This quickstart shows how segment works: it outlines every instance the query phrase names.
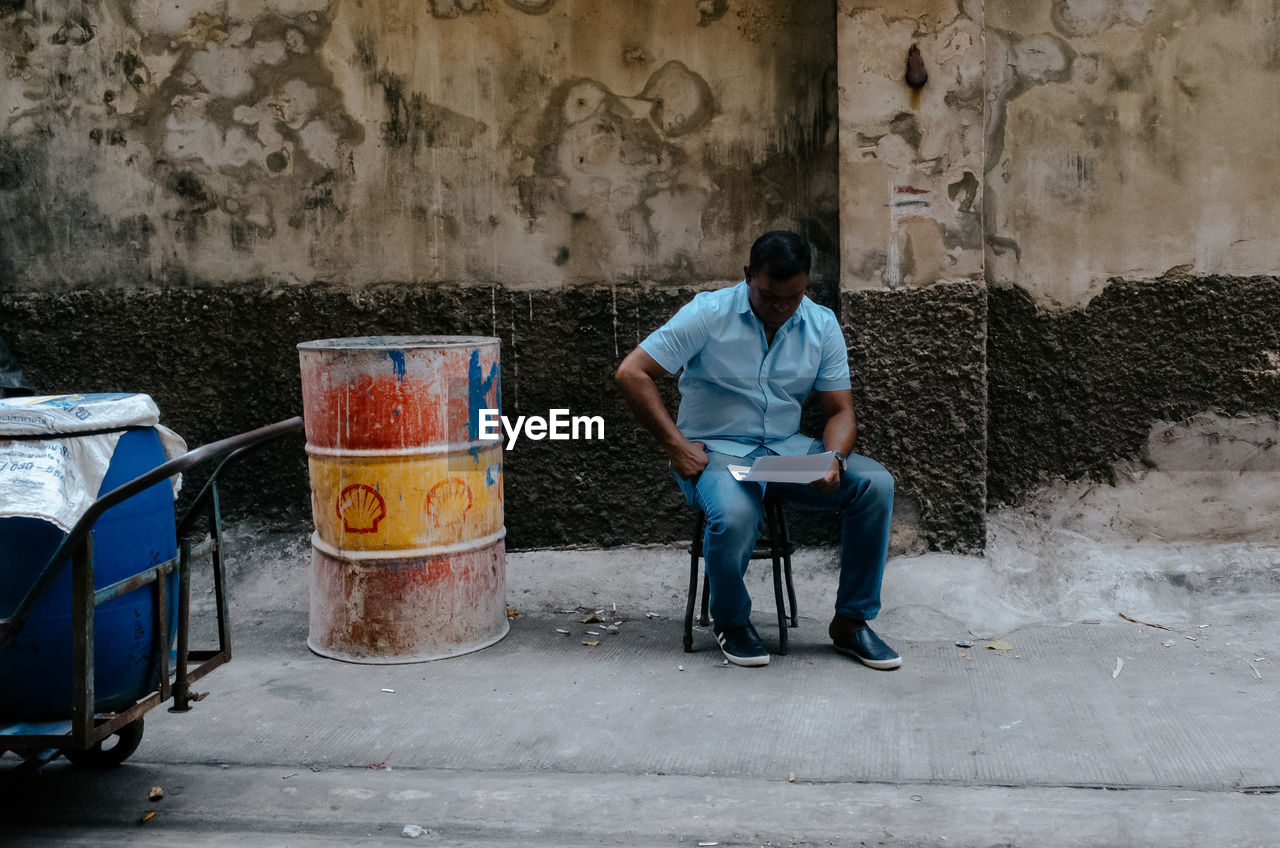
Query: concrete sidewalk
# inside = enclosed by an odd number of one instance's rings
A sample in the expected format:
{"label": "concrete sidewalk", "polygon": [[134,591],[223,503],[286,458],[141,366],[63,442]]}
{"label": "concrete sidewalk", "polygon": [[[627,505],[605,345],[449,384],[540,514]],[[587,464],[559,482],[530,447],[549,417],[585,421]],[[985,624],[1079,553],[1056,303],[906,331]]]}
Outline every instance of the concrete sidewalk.
{"label": "concrete sidewalk", "polygon": [[[505,640],[480,652],[432,663],[391,666],[353,665],[317,657],[306,648],[306,534],[275,534],[240,526],[232,535],[235,659],[199,684],[211,694],[188,714],[149,713],[142,748],[115,773],[86,775],[55,762],[35,778],[7,780],[5,807],[21,844],[109,842],[223,844],[330,844],[398,837],[404,824],[420,824],[447,844],[787,844],[797,842],[902,845],[1266,845],[1280,819],[1280,633],[1273,623],[1280,606],[1274,583],[1275,550],[1244,546],[1078,547],[1073,556],[1021,558],[998,546],[985,558],[932,555],[891,560],[878,630],[905,656],[901,670],[878,673],[831,651],[825,635],[835,575],[831,551],[804,551],[796,564],[801,617],[788,653],[761,670],[726,665],[708,631],[695,632],[695,653],[684,654],[679,640],[687,557],[679,547],[510,554],[508,603],[518,611]],[[755,568],[756,623],[769,646],[777,641],[766,568]],[[150,782],[183,789],[159,805],[156,826],[136,828]],[[598,610],[618,626],[616,635],[578,620]],[[1172,630],[1127,622],[1119,612]]]}

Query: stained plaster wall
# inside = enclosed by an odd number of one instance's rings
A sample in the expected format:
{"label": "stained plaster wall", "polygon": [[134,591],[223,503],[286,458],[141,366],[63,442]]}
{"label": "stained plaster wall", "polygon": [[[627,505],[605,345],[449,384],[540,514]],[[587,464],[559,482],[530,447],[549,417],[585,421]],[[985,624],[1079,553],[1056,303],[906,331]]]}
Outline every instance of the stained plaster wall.
{"label": "stained plaster wall", "polygon": [[[42,391],[141,390],[155,395],[167,421],[194,445],[300,412],[295,343],[310,338],[390,333],[483,334],[502,338],[504,412],[515,417],[561,407],[607,419],[605,443],[523,443],[507,456],[507,541],[515,547],[672,539],[689,533],[678,498],[650,438],[637,430],[615,394],[610,375],[621,357],[700,288],[737,280],[751,237],[774,225],[799,229],[816,248],[813,295],[836,307],[837,244],[834,2],[655,0],[621,6],[599,0],[191,0],[72,3],[0,0],[1,99],[8,120],[0,139],[0,327],[30,385]],[[299,444],[274,447],[232,480],[231,510],[308,519],[306,464]]]}
{"label": "stained plaster wall", "polygon": [[652,279],[668,283],[724,280],[741,264],[742,242],[776,220],[806,227],[819,250],[819,272],[834,271],[837,233],[833,174],[819,166],[834,142],[831,6],[813,3],[656,0],[619,7],[604,0],[216,0],[7,1],[0,5],[0,45],[6,64],[0,91],[7,121],[0,149],[0,212],[11,231],[0,250],[0,285],[21,290],[145,284],[307,283],[454,282],[521,288]]}
{"label": "stained plaster wall", "polygon": [[997,284],[1016,284],[1030,291],[1037,302],[1052,307],[1077,307],[1104,290],[1111,278],[1156,279],[1169,272],[1234,276],[1275,275],[1280,266],[1280,244],[1274,223],[1280,215],[1280,170],[1275,167],[1276,138],[1280,138],[1280,5],[1272,0],[1205,2],[1142,2],[1114,0],[994,0],[986,5],[988,90],[986,209],[988,279]]}

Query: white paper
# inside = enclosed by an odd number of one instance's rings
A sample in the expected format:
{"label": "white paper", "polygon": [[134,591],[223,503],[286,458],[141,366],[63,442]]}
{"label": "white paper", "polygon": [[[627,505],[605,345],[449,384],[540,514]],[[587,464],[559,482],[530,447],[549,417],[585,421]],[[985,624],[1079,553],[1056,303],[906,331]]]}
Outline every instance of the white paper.
{"label": "white paper", "polygon": [[747,482],[779,482],[807,484],[823,478],[831,468],[835,458],[833,451],[801,456],[765,456],[757,458],[751,467],[731,465],[726,467],[736,480]]}

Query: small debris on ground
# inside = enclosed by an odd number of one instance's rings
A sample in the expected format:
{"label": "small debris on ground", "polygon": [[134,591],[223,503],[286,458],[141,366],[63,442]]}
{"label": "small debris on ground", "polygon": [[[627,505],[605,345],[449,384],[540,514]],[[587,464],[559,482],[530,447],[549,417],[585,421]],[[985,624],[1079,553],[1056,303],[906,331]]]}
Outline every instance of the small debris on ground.
{"label": "small debris on ground", "polygon": [[959,640],[954,643],[956,647],[965,648],[970,648],[974,646],[974,642],[966,640]]}
{"label": "small debris on ground", "polygon": [[658,613],[650,611],[645,613],[646,617],[652,619],[662,617]]}
{"label": "small debris on ground", "polygon": [[987,650],[1005,651],[1012,650],[1013,646],[1009,643],[1002,640],[993,640],[985,646]]}
{"label": "small debris on ground", "polygon": [[381,689],[381,692],[386,693],[395,693],[395,689],[391,688],[385,688],[385,687]]}
{"label": "small debris on ground", "polygon": [[566,629],[556,628],[556,632],[563,635],[569,635],[570,631]]}
{"label": "small debris on ground", "polygon": [[508,619],[514,619],[520,615],[519,611],[514,608],[507,608],[506,613]]}
{"label": "small debris on ground", "polygon": [[614,625],[607,625],[605,628],[606,632],[613,634],[617,634],[620,632],[619,628],[616,624]]}
{"label": "small debris on ground", "polygon": [[138,819],[137,824],[144,825],[157,816],[157,812],[153,811],[149,811],[145,813]]}
{"label": "small debris on ground", "polygon": [[390,759],[394,752],[392,751],[382,760],[368,764],[368,768],[372,770],[385,770],[389,771],[391,770],[388,764]]}
{"label": "small debris on ground", "polygon": [[684,672],[683,671],[685,670],[683,665],[681,664],[677,666],[678,671]]}
{"label": "small debris on ground", "polygon": [[295,776],[297,776],[298,772],[294,772],[289,774],[282,776],[281,780],[287,780]]}
{"label": "small debris on ground", "polygon": [[1111,675],[1113,679],[1117,678],[1124,666],[1124,662],[1122,658],[1118,657],[1116,659],[1116,666]]}
{"label": "small debris on ground", "polygon": [[598,636],[601,634],[597,631],[589,630],[585,634],[592,636]]}
{"label": "small debris on ground", "polygon": [[967,653],[963,652],[957,654],[957,658],[966,658],[968,657]]}
{"label": "small debris on ground", "polygon": [[1161,624],[1148,622],[1137,619],[1119,611],[1118,615],[1122,618],[1133,623],[1164,630],[1175,632],[1182,632],[1177,628],[1169,627]]}
{"label": "small debris on ground", "polygon": [[1251,663],[1249,663],[1251,669],[1255,678],[1261,680],[1261,676],[1256,667]]}
{"label": "small debris on ground", "polygon": [[161,800],[164,796],[164,791],[162,787],[158,786],[152,786],[149,792],[148,799],[153,802]]}
{"label": "small debris on ground", "polygon": [[698,844],[699,848],[712,848],[712,846],[718,846],[720,842],[714,841],[708,841],[706,842],[699,842]]}
{"label": "small debris on ground", "polygon": [[1160,643],[1165,647],[1172,647],[1174,643],[1170,640],[1165,640]]}
{"label": "small debris on ground", "polygon": [[578,620],[579,622],[584,624],[595,623],[603,623],[604,619],[597,613],[594,613]]}
{"label": "small debris on ground", "polygon": [[796,778],[794,773],[790,773],[788,778],[788,782],[794,783],[796,782]]}
{"label": "small debris on ground", "polygon": [[1184,638],[1193,642],[1197,641],[1197,637],[1190,635],[1185,635]]}
{"label": "small debris on ground", "polygon": [[599,645],[599,641],[583,641],[582,643],[584,646],[595,647]]}
{"label": "small debris on ground", "polygon": [[419,838],[425,833],[425,829],[418,825],[410,824],[404,826],[401,836],[405,838]]}

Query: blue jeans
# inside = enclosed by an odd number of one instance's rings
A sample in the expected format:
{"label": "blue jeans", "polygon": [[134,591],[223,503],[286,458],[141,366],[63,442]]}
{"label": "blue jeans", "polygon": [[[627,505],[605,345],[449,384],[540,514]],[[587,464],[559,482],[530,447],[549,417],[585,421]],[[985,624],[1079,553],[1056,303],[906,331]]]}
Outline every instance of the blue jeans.
{"label": "blue jeans", "polygon": [[[710,614],[721,628],[742,626],[749,622],[751,603],[744,578],[763,518],[762,501],[766,485],[773,497],[804,508],[841,513],[840,573],[835,609],[841,616],[872,620],[880,611],[880,588],[887,555],[894,482],[889,472],[876,461],[851,453],[838,490],[826,495],[806,484],[737,482],[728,471],[726,465],[750,465],[755,458],[772,453],[763,446],[742,458],[708,450],[709,464],[699,476],[691,480],[676,479],[688,502],[699,506],[707,516],[703,545],[704,561],[710,589]],[[815,441],[810,453],[822,452],[821,442]]]}

